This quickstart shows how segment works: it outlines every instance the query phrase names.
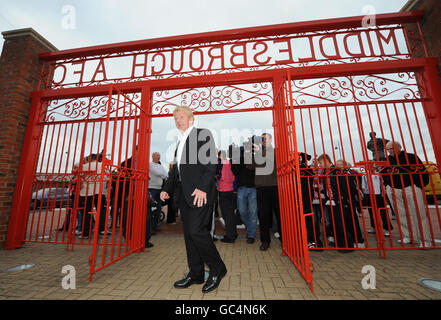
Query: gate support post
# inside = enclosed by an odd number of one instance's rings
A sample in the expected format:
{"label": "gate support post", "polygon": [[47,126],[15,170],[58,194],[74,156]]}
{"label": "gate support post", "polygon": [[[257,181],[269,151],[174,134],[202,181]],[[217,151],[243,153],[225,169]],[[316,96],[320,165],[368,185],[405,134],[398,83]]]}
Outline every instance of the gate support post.
{"label": "gate support post", "polygon": [[42,104],[39,93],[35,93],[32,97],[32,105],[26,131],[18,173],[12,204],[11,214],[9,222],[5,248],[9,250],[13,250],[21,247],[26,233],[27,219],[29,215],[29,205],[32,192],[33,181],[35,174],[35,169],[38,159],[39,150],[43,126],[38,125],[42,113]]}

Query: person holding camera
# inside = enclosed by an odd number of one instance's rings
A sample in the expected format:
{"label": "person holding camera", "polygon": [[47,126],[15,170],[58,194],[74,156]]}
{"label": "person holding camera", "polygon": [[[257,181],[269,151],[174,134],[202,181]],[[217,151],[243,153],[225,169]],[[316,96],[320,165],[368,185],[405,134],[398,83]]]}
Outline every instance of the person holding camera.
{"label": "person holding camera", "polygon": [[268,133],[262,134],[261,148],[254,140],[253,147],[254,155],[251,167],[255,167],[255,183],[257,194],[258,215],[259,219],[260,233],[261,243],[260,250],[265,251],[269,248],[271,240],[270,233],[270,228],[272,224],[272,214],[274,210],[280,235],[279,240],[282,241],[282,236],[280,218],[279,202],[277,180],[275,154],[275,150],[272,145],[272,135]]}
{"label": "person holding camera", "polygon": [[244,147],[240,147],[240,156],[238,161],[233,160],[231,169],[237,178],[237,208],[240,214],[240,216],[245,226],[247,233],[247,244],[253,244],[256,238],[258,217],[257,212],[257,197],[255,185],[255,168],[247,168],[244,156]]}

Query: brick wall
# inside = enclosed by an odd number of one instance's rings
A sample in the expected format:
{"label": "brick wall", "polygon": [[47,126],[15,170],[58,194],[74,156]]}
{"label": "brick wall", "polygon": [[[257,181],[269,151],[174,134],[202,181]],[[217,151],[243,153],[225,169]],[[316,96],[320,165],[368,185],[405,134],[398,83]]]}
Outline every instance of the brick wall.
{"label": "brick wall", "polygon": [[31,105],[30,92],[36,91],[42,66],[39,56],[41,52],[53,51],[57,49],[32,29],[21,29],[1,33],[5,40],[0,60],[0,248],[3,248],[6,237],[8,222],[11,210],[12,200],[28,117]]}

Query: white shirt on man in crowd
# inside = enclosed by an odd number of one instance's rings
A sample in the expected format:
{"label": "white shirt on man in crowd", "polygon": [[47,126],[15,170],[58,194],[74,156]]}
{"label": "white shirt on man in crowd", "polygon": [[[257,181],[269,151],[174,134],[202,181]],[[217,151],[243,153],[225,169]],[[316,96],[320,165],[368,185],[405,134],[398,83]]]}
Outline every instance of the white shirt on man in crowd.
{"label": "white shirt on man in crowd", "polygon": [[168,174],[163,166],[159,163],[154,162],[152,161],[149,166],[149,189],[161,189],[162,187],[163,180],[167,178]]}

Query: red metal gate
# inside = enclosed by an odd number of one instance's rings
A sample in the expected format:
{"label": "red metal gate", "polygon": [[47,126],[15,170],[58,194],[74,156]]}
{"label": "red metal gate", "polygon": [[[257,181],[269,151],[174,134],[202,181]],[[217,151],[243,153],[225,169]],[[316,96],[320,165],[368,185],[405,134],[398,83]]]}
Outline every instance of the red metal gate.
{"label": "red metal gate", "polygon": [[302,208],[302,199],[300,179],[299,154],[296,133],[296,124],[294,117],[291,94],[285,77],[280,77],[273,84],[275,94],[273,116],[275,135],[275,143],[279,195],[280,203],[280,209],[283,240],[282,247],[284,252],[291,260],[309,285],[313,292],[313,286],[311,270],[313,265],[310,262],[306,235],[305,218]]}
{"label": "red metal gate", "polygon": [[[423,71],[405,70],[398,72],[386,69],[379,73],[361,74],[350,76],[333,76],[301,78],[301,75],[291,80],[291,72],[287,76],[286,89],[289,93],[288,109],[292,110],[287,121],[289,134],[293,135],[294,153],[304,152],[311,156],[311,160],[302,165],[295,159],[293,169],[300,167],[300,177],[303,200],[297,203],[306,220],[307,236],[310,250],[379,250],[381,256],[390,249],[439,248],[441,244],[441,223],[438,201],[440,197],[440,179],[437,168],[437,157],[428,123],[429,119],[425,106],[433,100],[422,77]],[[291,129],[295,132],[290,132],[291,121],[298,124]]]}
{"label": "red metal gate", "polygon": [[[148,196],[149,132],[148,113],[135,101],[139,94],[124,94],[112,85],[110,85],[104,133],[102,157],[102,171],[93,173],[94,183],[99,182],[95,221],[95,227],[93,231],[93,246],[90,258],[90,281],[93,274],[116,261],[132,253],[144,251],[146,242],[145,238],[147,215]],[[71,224],[70,231],[74,229],[75,224]]]}
{"label": "red metal gate", "polygon": [[35,126],[41,134],[38,143],[31,146],[35,150],[33,154],[34,164],[26,169],[32,192],[26,194],[29,215],[24,216],[26,228],[24,240],[28,242],[56,243],[65,244],[73,251],[74,245],[92,244],[92,253],[89,259],[90,267],[90,280],[95,272],[131,253],[143,250],[147,206],[149,123],[148,113],[140,105],[140,93],[123,94],[114,85],[110,85],[106,95],[64,99],[39,100],[38,120]]}
{"label": "red metal gate", "polygon": [[[91,274],[128,254],[142,249],[147,201],[147,178],[150,143],[151,118],[171,115],[171,109],[165,100],[156,104],[152,93],[182,89],[187,103],[197,114],[273,110],[280,203],[285,237],[283,249],[313,289],[308,248],[348,251],[355,249],[378,250],[382,256],[391,249],[438,248],[441,224],[437,197],[441,195],[441,183],[438,172],[441,159],[441,117],[439,113],[441,94],[435,59],[428,57],[418,22],[423,12],[377,15],[375,26],[362,26],[363,17],[357,17],[251,28],[132,42],[42,54],[44,63],[38,92],[33,93],[32,106],[14,196],[7,240],[7,249],[19,248],[24,241],[62,243],[71,248],[77,244],[93,244]],[[384,155],[398,151],[399,142],[406,158],[396,164]],[[378,139],[367,147],[369,132],[376,132]],[[386,151],[386,139],[396,144]],[[306,164],[302,152],[312,156]],[[94,190],[87,203],[88,187]],[[135,161],[123,163],[131,157]]]}

